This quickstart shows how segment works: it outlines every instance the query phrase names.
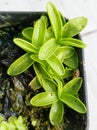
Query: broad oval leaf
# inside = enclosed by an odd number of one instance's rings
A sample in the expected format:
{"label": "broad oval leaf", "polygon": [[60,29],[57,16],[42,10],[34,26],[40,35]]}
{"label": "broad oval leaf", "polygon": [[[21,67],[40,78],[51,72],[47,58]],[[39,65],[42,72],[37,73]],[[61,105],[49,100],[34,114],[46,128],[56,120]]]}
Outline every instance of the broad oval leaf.
{"label": "broad oval leaf", "polygon": [[65,85],[62,90],[62,95],[63,93],[67,93],[73,95],[74,95],[78,92],[81,87],[82,83],[82,78],[80,77],[76,77],[78,78],[74,78],[67,83]]}
{"label": "broad oval leaf", "polygon": [[20,38],[14,38],[14,40],[13,40],[15,44],[24,50],[28,52],[36,53],[37,51],[36,52],[36,47],[29,42]]}
{"label": "broad oval leaf", "polygon": [[32,40],[33,28],[34,27],[27,27],[22,30],[22,35],[26,38],[31,41]]}
{"label": "broad oval leaf", "polygon": [[54,55],[51,56],[51,57],[46,60],[49,65],[52,69],[53,70],[58,74],[61,76],[64,75],[64,66],[63,65],[58,58]]}
{"label": "broad oval leaf", "polygon": [[62,34],[62,21],[59,13],[55,6],[50,2],[48,2],[46,6],[47,12],[52,26],[55,36],[56,40],[59,40],[61,38]]}
{"label": "broad oval leaf", "polygon": [[86,46],[86,44],[82,41],[78,39],[72,38],[62,38],[62,40],[60,42],[61,45],[65,45],[72,46],[80,48],[85,48]]}
{"label": "broad oval leaf", "polygon": [[64,106],[62,102],[60,101],[53,103],[50,110],[49,116],[51,124],[55,126],[60,124],[63,118],[64,110]]}
{"label": "broad oval leaf", "polygon": [[74,69],[78,68],[78,56],[76,50],[75,52],[70,58],[64,59],[64,62],[63,63],[69,67],[72,67],[70,68]]}
{"label": "broad oval leaf", "polygon": [[51,80],[49,75],[48,74],[42,66],[38,64],[34,64],[33,66],[37,77],[39,81],[39,82],[46,92],[52,92],[50,91],[55,92],[57,88],[56,83],[52,80]]}
{"label": "broad oval leaf", "polygon": [[67,46],[63,46],[65,47],[58,47],[58,48],[55,53],[55,54],[58,58],[60,60],[63,62],[65,58],[66,59],[69,58],[73,55],[75,51],[73,47]]}
{"label": "broad oval leaf", "polygon": [[33,44],[37,47],[39,48],[44,42],[44,38],[46,30],[47,24],[47,17],[46,16],[42,16],[39,20],[37,20],[34,26],[33,34],[32,39],[32,44]]}
{"label": "broad oval leaf", "polygon": [[72,95],[63,93],[62,94],[60,98],[60,100],[66,104],[67,105],[74,110],[79,113],[83,113],[82,114],[86,113],[86,107],[85,106],[80,99],[77,98]]}
{"label": "broad oval leaf", "polygon": [[57,94],[54,92],[44,92],[40,93],[34,96],[31,100],[32,101],[30,101],[33,106],[47,106],[52,104],[58,101]]}
{"label": "broad oval leaf", "polygon": [[63,28],[62,37],[65,37],[63,38],[68,37],[72,37],[80,33],[85,27],[87,23],[87,18],[83,17],[77,17],[75,18],[74,18],[70,20],[65,24]]}
{"label": "broad oval leaf", "polygon": [[56,50],[58,46],[58,44],[57,44],[55,39],[53,38],[44,43],[40,49],[39,54],[39,59],[44,60],[45,60],[52,56]]}
{"label": "broad oval leaf", "polygon": [[7,71],[7,74],[13,76],[19,75],[20,74],[27,70],[34,62],[30,57],[31,54],[29,53],[27,53],[25,54],[20,57],[15,61],[11,64]]}

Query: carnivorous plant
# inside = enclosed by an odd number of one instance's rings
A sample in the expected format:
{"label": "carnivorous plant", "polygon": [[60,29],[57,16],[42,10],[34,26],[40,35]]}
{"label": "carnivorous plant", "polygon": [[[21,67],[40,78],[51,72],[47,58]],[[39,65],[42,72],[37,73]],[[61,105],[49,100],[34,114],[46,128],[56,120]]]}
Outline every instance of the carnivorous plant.
{"label": "carnivorous plant", "polygon": [[[24,29],[23,29],[22,33],[23,37],[21,38],[14,38],[14,43],[18,46],[22,48],[26,53],[13,62],[8,69],[7,73],[12,76],[15,76],[20,74],[27,70],[30,66],[33,66],[33,68],[36,74],[36,77],[31,81],[29,85],[34,86],[34,90],[39,89],[41,86],[44,90],[44,92],[42,92],[32,97],[31,101],[30,101],[33,106],[46,106],[51,107],[49,117],[50,121],[52,125],[57,125],[62,121],[64,112],[64,104],[76,111],[76,112],[81,113],[86,113],[86,108],[84,104],[79,98],[78,93],[78,92],[81,87],[83,79],[80,77],[72,78],[72,75],[75,70],[78,69],[78,55],[76,49],[77,48],[82,48],[86,47],[85,43],[75,37],[78,34],[84,29],[87,23],[87,18],[83,17],[77,17],[67,21],[51,2],[48,2],[46,7],[47,11],[47,14],[42,16],[36,21],[35,22],[33,27],[28,27]],[[67,80],[70,79],[69,81]]]}

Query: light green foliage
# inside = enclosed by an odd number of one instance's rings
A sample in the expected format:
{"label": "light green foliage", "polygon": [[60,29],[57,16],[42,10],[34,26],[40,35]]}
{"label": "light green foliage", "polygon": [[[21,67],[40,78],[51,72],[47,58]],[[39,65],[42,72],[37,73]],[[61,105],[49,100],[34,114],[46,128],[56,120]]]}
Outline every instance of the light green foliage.
{"label": "light green foliage", "polygon": [[[32,98],[30,102],[31,102],[32,105],[37,106],[47,106],[51,104],[52,104],[49,117],[50,117],[50,120],[53,125],[57,125],[62,121],[64,110],[63,105],[64,103],[74,110],[79,113],[86,113],[86,108],[85,106],[77,96],[76,98],[76,95],[82,84],[82,78],[81,77],[75,78],[70,81],[64,85],[64,88],[61,83],[61,86],[59,82],[58,89],[56,92],[43,92],[38,94]],[[52,84],[51,87],[52,89]],[[59,106],[57,105],[60,104]],[[57,118],[58,116],[58,120]]]}
{"label": "light green foliage", "polygon": [[[28,27],[24,29],[23,29],[22,33],[26,40],[20,38],[16,38],[13,40],[16,45],[20,47],[27,52],[27,53],[22,56],[13,63],[10,66],[7,72],[10,75],[14,76],[22,73],[25,71],[32,65],[34,70],[36,74],[36,77],[30,82],[29,86],[35,91],[35,90],[40,88],[41,86],[44,90],[44,92],[38,94],[33,97],[30,102],[34,106],[49,106],[51,107],[49,117],[50,121],[52,125],[57,125],[62,121],[64,112],[64,105],[66,105],[71,108],[77,112],[82,114],[86,112],[86,108],[84,104],[79,98],[80,97],[76,97],[80,88],[81,88],[82,82],[82,78],[80,77],[74,78],[72,79],[73,75],[73,71],[78,68],[78,55],[76,49],[77,48],[82,48],[86,47],[85,43],[82,41],[78,39],[74,38],[74,36],[80,33],[85,27],[87,23],[87,19],[84,17],[77,17],[70,20],[66,22],[65,17],[64,19],[62,15],[51,2],[48,2],[46,7],[48,16],[41,16],[35,23],[33,27]],[[22,130],[22,124],[19,128],[19,125],[18,128]],[[49,24],[48,20],[49,22],[50,20],[50,26]],[[14,130],[14,126],[12,125],[12,126]],[[67,79],[71,79],[71,80],[67,80]]]}
{"label": "light green foliage", "polygon": [[9,117],[7,122],[2,116],[0,116],[0,120],[2,117],[2,120],[0,122],[0,130],[28,130],[23,121],[23,117],[21,116],[18,117],[18,118],[14,116]]}

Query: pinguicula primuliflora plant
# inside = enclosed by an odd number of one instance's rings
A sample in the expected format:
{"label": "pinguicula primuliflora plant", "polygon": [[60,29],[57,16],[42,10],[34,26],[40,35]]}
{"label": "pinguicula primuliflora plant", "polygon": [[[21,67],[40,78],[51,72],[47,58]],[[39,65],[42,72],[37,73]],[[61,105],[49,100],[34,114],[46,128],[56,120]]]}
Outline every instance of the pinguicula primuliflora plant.
{"label": "pinguicula primuliflora plant", "polygon": [[[86,113],[86,108],[84,104],[79,98],[78,96],[78,92],[81,87],[83,81],[82,77],[71,78],[74,71],[74,70],[78,69],[78,55],[76,51],[76,48],[82,48],[86,47],[85,43],[82,41],[78,39],[74,38],[74,36],[78,34],[83,30],[87,23],[87,19],[84,17],[77,17],[67,21],[51,2],[48,2],[46,7],[48,16],[44,15],[42,16],[36,21],[35,22],[33,27],[28,27],[24,29],[23,29],[22,33],[24,38],[14,38],[13,42],[27,52],[19,58],[14,62],[12,63],[8,69],[7,73],[12,76],[18,75],[22,73],[27,70],[30,66],[33,66],[36,76],[30,83],[29,85],[33,86],[34,84],[34,90],[43,87],[44,91],[36,95],[30,101],[33,106],[49,106],[51,107],[49,117],[50,121],[52,125],[57,125],[62,121],[64,112],[64,104],[76,111],[76,112],[81,113]],[[72,80],[68,81],[67,78]]]}

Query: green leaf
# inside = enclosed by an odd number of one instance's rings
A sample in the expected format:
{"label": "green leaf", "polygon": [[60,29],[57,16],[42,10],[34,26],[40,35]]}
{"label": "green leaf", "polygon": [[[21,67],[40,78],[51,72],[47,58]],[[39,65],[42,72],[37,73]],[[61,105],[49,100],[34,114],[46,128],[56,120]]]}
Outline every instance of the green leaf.
{"label": "green leaf", "polygon": [[4,122],[1,122],[0,126],[0,130],[10,130],[8,123],[6,121],[2,121]]}
{"label": "green leaf", "polygon": [[54,81],[58,84],[59,83],[63,83],[64,85],[64,81],[63,76],[58,75],[60,74],[54,73],[56,72],[52,70],[51,67],[48,67],[47,71],[48,73]]}
{"label": "green leaf", "polygon": [[58,82],[58,96],[59,100],[62,92],[63,83],[62,82]]}
{"label": "green leaf", "polygon": [[54,38],[54,32],[53,34],[52,30],[49,29],[51,26],[46,30],[44,41],[45,42],[53,38]]}
{"label": "green leaf", "polygon": [[22,30],[22,35],[26,38],[31,41],[32,40],[33,28],[34,27],[27,27]]}
{"label": "green leaf", "polygon": [[64,93],[63,92],[60,98],[60,100],[66,104],[67,105],[74,110],[79,113],[83,113],[82,114],[86,113],[86,109],[85,105],[81,102],[81,100],[77,98],[72,95]]}
{"label": "green leaf", "polygon": [[49,116],[51,124],[55,126],[60,124],[63,118],[64,111],[64,107],[62,102],[58,101],[59,102],[56,102],[52,104]]}
{"label": "green leaf", "polygon": [[61,12],[59,12],[62,22],[62,25],[65,25],[66,24],[66,20],[64,16],[63,16]]}
{"label": "green leaf", "polygon": [[34,60],[34,61],[39,63],[45,67],[46,69],[48,66],[48,65],[46,61],[42,60],[39,59],[37,54],[33,54],[29,57],[33,58],[31,59]]}
{"label": "green leaf", "polygon": [[56,50],[58,46],[58,44],[57,44],[55,39],[53,38],[44,43],[40,49],[39,54],[39,59],[44,60],[45,60],[52,56]]}
{"label": "green leaf", "polygon": [[78,39],[72,38],[62,38],[62,40],[60,42],[61,45],[67,45],[76,47],[81,48],[85,48],[86,46],[86,44],[82,41]]}
{"label": "green leaf", "polygon": [[64,76],[64,66],[63,65],[60,61],[56,56],[52,55],[51,57],[46,60],[47,62],[54,71],[58,74],[62,76],[63,74]]}
{"label": "green leaf", "polygon": [[52,104],[58,101],[58,100],[57,96],[55,92],[43,92],[41,93],[40,93],[34,96],[31,100],[32,101],[30,101],[33,106],[47,106]]}
{"label": "green leaf", "polygon": [[47,17],[46,16],[42,16],[39,20],[37,20],[34,26],[33,34],[32,38],[32,42],[35,46],[39,48],[44,42],[44,38],[47,26]]}
{"label": "green leaf", "polygon": [[4,118],[2,114],[0,114],[0,122],[4,120]]}
{"label": "green leaf", "polygon": [[76,52],[75,50],[75,52],[70,58],[66,59],[65,58],[63,63],[69,67],[72,67],[70,68],[74,69],[78,68],[78,56]]}
{"label": "green leaf", "polygon": [[36,53],[36,47],[29,42],[25,40],[18,38],[14,38],[14,40],[13,40],[15,44],[24,50],[28,52]]}
{"label": "green leaf", "polygon": [[34,77],[30,82],[28,86],[34,90],[32,91],[35,91],[40,88],[41,88],[41,86],[37,78],[38,77]]}
{"label": "green leaf", "polygon": [[63,28],[62,37],[65,37],[63,38],[68,37],[72,37],[80,33],[85,27],[87,23],[87,18],[83,17],[77,17],[75,18],[74,18],[70,20],[65,24]]}
{"label": "green leaf", "polygon": [[46,6],[48,15],[51,23],[51,25],[53,29],[55,36],[56,40],[59,40],[61,38],[62,34],[62,23],[60,15],[58,11],[54,5],[50,2],[48,2]]}
{"label": "green leaf", "polygon": [[29,53],[27,53],[25,54],[20,57],[15,61],[11,64],[7,71],[7,74],[13,76],[19,75],[20,74],[27,70],[34,62],[30,57],[31,54]]}
{"label": "green leaf", "polygon": [[65,61],[63,60],[69,58],[73,55],[75,51],[73,47],[65,46],[63,47],[58,47],[58,48],[55,53],[56,57],[57,56],[60,61],[61,59],[61,62]]}
{"label": "green leaf", "polygon": [[66,83],[64,87],[63,86],[62,95],[63,93],[67,93],[73,95],[74,95],[78,92],[81,87],[82,83],[82,78],[80,77],[76,77],[78,78],[74,78],[67,83]]}
{"label": "green leaf", "polygon": [[[10,130],[16,130],[16,127],[14,123],[9,122],[9,124],[8,122]],[[0,128],[0,130],[1,130],[1,129]]]}
{"label": "green leaf", "polygon": [[63,77],[65,79],[71,77],[73,75],[74,69],[71,68],[67,68],[66,66],[65,71]]}
{"label": "green leaf", "polygon": [[34,64],[33,66],[37,77],[39,81],[39,82],[44,89],[45,91],[50,92],[48,91],[52,92],[51,91],[55,92],[57,87],[54,81],[50,79],[50,77],[42,66],[38,64]]}

